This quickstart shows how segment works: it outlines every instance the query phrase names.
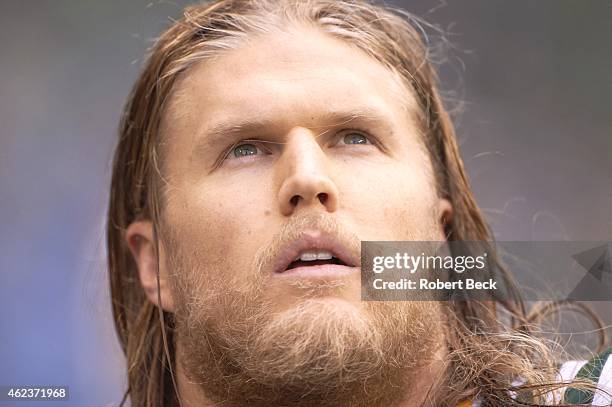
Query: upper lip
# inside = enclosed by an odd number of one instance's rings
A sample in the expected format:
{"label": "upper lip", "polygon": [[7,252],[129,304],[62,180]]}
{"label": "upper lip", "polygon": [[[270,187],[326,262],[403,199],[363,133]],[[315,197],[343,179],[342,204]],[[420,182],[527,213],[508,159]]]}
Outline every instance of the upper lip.
{"label": "upper lip", "polygon": [[274,272],[279,273],[284,272],[291,263],[299,256],[301,252],[310,250],[327,251],[351,268],[357,266],[360,261],[357,255],[353,253],[349,248],[339,242],[335,236],[318,231],[304,231],[299,237],[283,247],[275,263]]}

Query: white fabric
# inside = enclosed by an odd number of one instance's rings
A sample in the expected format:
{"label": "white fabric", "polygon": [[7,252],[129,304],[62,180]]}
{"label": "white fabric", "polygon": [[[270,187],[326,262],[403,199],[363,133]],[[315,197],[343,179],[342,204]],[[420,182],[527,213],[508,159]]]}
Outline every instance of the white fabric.
{"label": "white fabric", "polygon": [[[607,407],[612,406],[612,357],[608,357],[599,377],[598,386],[598,390],[596,391],[591,405],[594,407]],[[584,360],[578,361],[568,361],[563,363],[556,378],[561,382],[571,382],[588,361]],[[567,387],[563,387],[548,395],[547,399],[547,403],[557,403],[562,399]],[[479,407],[481,403],[479,400],[474,400],[471,407]],[[513,385],[521,384],[521,381],[515,381]]]}
{"label": "white fabric", "polygon": [[[576,361],[574,360],[563,363],[557,375],[557,380],[561,382],[568,382],[573,380],[580,370],[588,361],[584,360]],[[564,392],[565,392],[567,388],[566,386],[552,392],[547,395],[547,403],[553,403],[553,400],[558,403],[563,397]]]}
{"label": "white fabric", "polygon": [[610,406],[612,402],[612,396],[604,392],[612,394],[612,357],[608,357],[602,370],[599,379],[598,385],[598,389],[595,393],[592,405],[595,406]]}

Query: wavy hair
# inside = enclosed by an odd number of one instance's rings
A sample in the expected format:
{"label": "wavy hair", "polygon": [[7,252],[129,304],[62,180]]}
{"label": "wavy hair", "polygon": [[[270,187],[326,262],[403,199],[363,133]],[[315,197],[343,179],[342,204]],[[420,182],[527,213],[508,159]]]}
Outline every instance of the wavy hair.
{"label": "wavy hair", "polygon": [[[177,78],[195,64],[228,50],[237,48],[250,35],[271,33],[293,24],[306,24],[359,48],[399,77],[414,93],[419,105],[419,114],[423,140],[432,160],[438,194],[452,202],[454,216],[445,226],[448,240],[493,242],[492,234],[474,198],[459,151],[453,125],[441,99],[423,22],[403,11],[358,0],[220,0],[186,8],[183,17],[171,25],[155,43],[128,99],[120,125],[118,145],[114,157],[107,227],[108,262],[113,315],[120,342],[127,359],[128,388],[123,399],[131,398],[131,405],[153,407],[179,405],[173,373],[174,358],[173,316],[148,301],[140,284],[136,265],[125,241],[125,229],[136,219],[149,219],[159,226],[161,181],[159,145],[161,120],[167,100]],[[506,297],[497,301],[454,301],[445,304],[449,323],[449,374],[440,380],[443,391],[441,404],[451,406],[466,398],[479,397],[484,405],[540,405],[551,403],[551,392],[561,384],[555,382],[556,362],[552,349],[532,328],[545,312],[554,311],[557,306],[536,309],[535,313],[528,313],[509,273],[500,267],[509,292]],[[562,398],[553,398],[552,403],[563,403]],[[520,377],[524,383],[518,386],[514,380]]]}

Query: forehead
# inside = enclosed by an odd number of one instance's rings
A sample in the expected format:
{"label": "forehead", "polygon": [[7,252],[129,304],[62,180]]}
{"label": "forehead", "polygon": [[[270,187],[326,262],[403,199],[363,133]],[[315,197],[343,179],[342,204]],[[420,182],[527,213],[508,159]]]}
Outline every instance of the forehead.
{"label": "forehead", "polygon": [[186,133],[206,137],[207,131],[217,128],[224,123],[238,123],[255,120],[264,123],[273,123],[277,127],[314,126],[322,119],[332,117],[335,111],[341,116],[353,112],[358,115],[363,113],[389,122],[414,121],[417,105],[412,93],[394,73],[356,47],[313,28],[295,28],[285,32],[253,37],[236,49],[227,51],[193,66],[177,81],[169,101],[163,121],[164,134]]}

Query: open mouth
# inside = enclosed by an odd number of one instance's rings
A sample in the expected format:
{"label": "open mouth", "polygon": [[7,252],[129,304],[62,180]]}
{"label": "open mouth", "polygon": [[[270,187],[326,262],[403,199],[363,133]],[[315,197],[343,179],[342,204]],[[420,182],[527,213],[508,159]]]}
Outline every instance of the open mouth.
{"label": "open mouth", "polygon": [[357,253],[347,249],[348,245],[341,244],[334,236],[315,231],[311,232],[307,231],[298,238],[288,244],[281,252],[274,268],[276,275],[297,278],[333,278],[354,273],[359,270],[359,258]]}
{"label": "open mouth", "polygon": [[332,278],[357,273],[360,269],[360,258],[355,242],[344,241],[336,236],[316,230],[304,230],[294,239],[286,243],[279,252],[275,262],[270,266],[274,275],[295,278]]}
{"label": "open mouth", "polygon": [[302,252],[300,256],[293,261],[287,266],[286,270],[289,270],[301,267],[308,267],[326,265],[331,265],[350,266],[340,259],[334,256],[328,252]]}

